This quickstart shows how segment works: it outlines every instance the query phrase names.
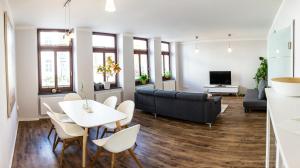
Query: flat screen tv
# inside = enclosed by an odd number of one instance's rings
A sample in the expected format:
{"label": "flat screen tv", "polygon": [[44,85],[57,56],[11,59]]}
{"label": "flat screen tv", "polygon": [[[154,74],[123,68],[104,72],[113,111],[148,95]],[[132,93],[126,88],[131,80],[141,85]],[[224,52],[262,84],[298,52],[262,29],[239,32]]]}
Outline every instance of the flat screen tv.
{"label": "flat screen tv", "polygon": [[231,85],[231,71],[210,71],[210,84],[213,85]]}

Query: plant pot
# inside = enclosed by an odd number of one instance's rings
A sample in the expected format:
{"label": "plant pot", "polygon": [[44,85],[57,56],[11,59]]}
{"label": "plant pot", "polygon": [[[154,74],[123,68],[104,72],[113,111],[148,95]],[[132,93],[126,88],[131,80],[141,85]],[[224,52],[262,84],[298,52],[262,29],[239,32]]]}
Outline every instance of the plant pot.
{"label": "plant pot", "polygon": [[142,80],[139,82],[143,85],[147,84],[147,80]]}
{"label": "plant pot", "polygon": [[105,90],[109,90],[110,88],[110,82],[104,82],[104,88]]}

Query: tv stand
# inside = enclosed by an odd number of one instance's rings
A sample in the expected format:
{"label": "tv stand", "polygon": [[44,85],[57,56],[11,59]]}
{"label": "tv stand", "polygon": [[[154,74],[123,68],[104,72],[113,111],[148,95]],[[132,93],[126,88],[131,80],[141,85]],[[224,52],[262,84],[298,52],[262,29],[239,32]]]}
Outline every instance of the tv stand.
{"label": "tv stand", "polygon": [[208,92],[206,93],[215,94],[233,94],[238,95],[239,90],[239,86],[237,85],[207,85],[205,86],[204,87],[204,91]]}

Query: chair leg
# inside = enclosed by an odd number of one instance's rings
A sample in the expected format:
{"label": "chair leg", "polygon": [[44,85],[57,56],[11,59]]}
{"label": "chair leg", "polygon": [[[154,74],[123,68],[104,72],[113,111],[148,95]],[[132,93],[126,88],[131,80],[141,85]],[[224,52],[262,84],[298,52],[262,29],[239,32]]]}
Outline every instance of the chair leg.
{"label": "chair leg", "polygon": [[111,164],[111,168],[114,168],[115,166],[115,153],[112,153]]}
{"label": "chair leg", "polygon": [[101,139],[102,139],[107,131],[107,129],[106,127],[103,131],[102,136],[101,134]]}
{"label": "chair leg", "polygon": [[60,167],[62,168],[63,166],[64,153],[65,147],[65,142],[66,144],[65,140],[63,140],[63,144],[62,149],[60,161]]}
{"label": "chair leg", "polygon": [[98,139],[99,135],[99,133],[100,127],[97,128],[96,139]]}
{"label": "chair leg", "polygon": [[58,138],[57,136],[56,140],[53,145],[53,152],[55,152],[55,150],[60,140],[59,136]]}
{"label": "chair leg", "polygon": [[49,139],[51,134],[54,129],[54,125],[52,123],[50,130],[48,134],[48,139]]}
{"label": "chair leg", "polygon": [[140,168],[144,168],[143,167],[141,163],[135,155],[132,149],[130,149],[128,150],[130,154],[133,158],[137,164]]}

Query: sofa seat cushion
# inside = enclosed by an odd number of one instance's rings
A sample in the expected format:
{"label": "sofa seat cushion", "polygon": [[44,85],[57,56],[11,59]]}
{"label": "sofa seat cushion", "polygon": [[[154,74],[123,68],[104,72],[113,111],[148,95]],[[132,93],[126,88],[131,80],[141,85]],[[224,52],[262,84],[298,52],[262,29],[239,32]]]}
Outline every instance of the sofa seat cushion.
{"label": "sofa seat cushion", "polygon": [[203,101],[207,100],[207,94],[203,93],[192,93],[180,92],[182,93],[177,93],[176,96],[177,99],[188,100],[196,101],[200,100],[198,101]]}
{"label": "sofa seat cushion", "polygon": [[265,100],[259,100],[258,97],[258,90],[256,89],[248,89],[244,98],[243,103],[244,107],[257,108],[262,108],[266,107],[267,103],[267,101]]}
{"label": "sofa seat cushion", "polygon": [[154,89],[139,89],[135,91],[140,94],[151,95],[155,95],[153,94],[157,91]]}
{"label": "sofa seat cushion", "polygon": [[167,91],[159,90],[157,91],[153,94],[157,97],[171,98],[175,98],[177,93],[176,91]]}

